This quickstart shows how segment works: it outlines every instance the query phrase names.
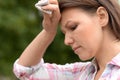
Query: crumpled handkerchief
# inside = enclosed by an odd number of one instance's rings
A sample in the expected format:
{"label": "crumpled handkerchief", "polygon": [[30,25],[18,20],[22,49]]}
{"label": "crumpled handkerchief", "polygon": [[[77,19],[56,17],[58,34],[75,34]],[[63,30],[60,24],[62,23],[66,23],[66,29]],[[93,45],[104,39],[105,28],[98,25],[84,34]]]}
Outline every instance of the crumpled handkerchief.
{"label": "crumpled handkerchief", "polygon": [[37,1],[39,2],[35,4],[35,7],[40,11],[44,12],[48,14],[52,14],[52,11],[48,10],[45,10],[41,8],[41,7],[45,6],[49,4],[49,0],[39,0],[41,1]]}

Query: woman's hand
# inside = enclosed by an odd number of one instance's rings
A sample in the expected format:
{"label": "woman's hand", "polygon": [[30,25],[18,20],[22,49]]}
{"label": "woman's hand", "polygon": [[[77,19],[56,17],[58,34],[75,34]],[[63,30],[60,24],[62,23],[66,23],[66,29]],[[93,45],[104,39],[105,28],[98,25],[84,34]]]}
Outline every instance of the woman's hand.
{"label": "woman's hand", "polygon": [[50,33],[54,34],[52,33],[56,34],[57,30],[57,28],[59,21],[61,17],[60,10],[59,11],[58,1],[56,0],[49,0],[49,4],[47,5],[42,7],[42,9],[47,10],[53,11],[52,12],[52,14],[48,14],[43,12],[44,19],[43,20],[43,27],[45,30],[46,31],[49,33]]}

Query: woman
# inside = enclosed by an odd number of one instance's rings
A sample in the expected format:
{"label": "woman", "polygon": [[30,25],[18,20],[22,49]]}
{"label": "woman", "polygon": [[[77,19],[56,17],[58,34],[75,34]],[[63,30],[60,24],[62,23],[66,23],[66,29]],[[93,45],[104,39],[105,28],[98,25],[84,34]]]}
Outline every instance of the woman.
{"label": "woman", "polygon": [[[19,79],[24,80],[120,80],[120,27],[120,8],[117,0],[60,0],[59,5],[58,4],[57,0],[49,0],[50,4],[42,7],[42,9],[52,11],[52,15],[51,15],[44,13],[43,28],[44,28],[38,35],[25,50],[17,61],[15,62],[14,67],[14,72]],[[64,41],[66,45],[70,46],[79,57],[79,58],[83,60],[87,60],[93,58],[92,62],[86,62],[82,63],[82,62],[72,64],[60,65],[44,63],[43,59],[42,58],[47,48],[53,40],[56,34],[57,30],[57,26],[60,21],[61,25],[61,29],[62,31],[65,35],[65,39]]]}

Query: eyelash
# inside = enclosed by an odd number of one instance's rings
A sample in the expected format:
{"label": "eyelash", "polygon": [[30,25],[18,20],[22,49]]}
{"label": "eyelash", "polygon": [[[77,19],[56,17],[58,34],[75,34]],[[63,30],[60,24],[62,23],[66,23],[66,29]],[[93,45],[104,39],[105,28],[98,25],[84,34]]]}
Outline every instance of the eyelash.
{"label": "eyelash", "polygon": [[77,27],[77,25],[73,25],[75,26],[70,27],[70,30],[74,31]]}

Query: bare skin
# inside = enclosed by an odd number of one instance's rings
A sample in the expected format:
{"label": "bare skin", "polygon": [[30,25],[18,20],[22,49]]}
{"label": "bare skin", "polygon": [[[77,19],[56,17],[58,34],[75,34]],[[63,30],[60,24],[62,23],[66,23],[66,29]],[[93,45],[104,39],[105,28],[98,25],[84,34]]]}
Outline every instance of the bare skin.
{"label": "bare skin", "polygon": [[109,27],[108,22],[108,15],[106,11],[103,7],[100,7],[94,15],[91,15],[82,10],[75,8],[70,8],[63,11],[62,16],[61,25],[62,23],[62,30],[65,35],[65,41],[64,41],[66,45],[71,46],[74,51],[80,58],[80,59],[85,60],[89,59],[93,57],[95,57],[97,61],[99,68],[98,72],[96,73],[95,80],[98,80],[104,70],[107,63],[120,52],[120,42],[116,41],[116,39],[115,37],[108,27]]}
{"label": "bare skin", "polygon": [[43,9],[50,10],[52,11],[52,15],[49,15],[45,13],[43,13],[44,18],[43,23],[43,28],[44,28],[38,35],[30,44],[24,51],[20,57],[18,63],[24,66],[33,66],[37,64],[38,64],[39,60],[40,61],[44,54],[47,48],[54,39],[55,36],[57,31],[57,26],[59,22],[61,15],[59,9],[57,0],[49,0],[50,3],[52,3],[46,6],[42,7]]}
{"label": "bare skin", "polygon": [[[37,36],[24,51],[20,57],[18,63],[24,66],[33,66],[39,63],[39,62],[43,56],[47,48],[54,39],[55,36],[57,32],[57,26],[60,20],[61,17],[61,27],[62,30],[65,35],[65,39],[64,41],[66,45],[70,46],[79,57],[83,60],[87,60],[93,57],[95,57],[97,61],[99,68],[98,72],[96,73],[95,80],[98,80],[104,70],[107,63],[115,56],[120,52],[120,42],[117,42],[115,37],[111,32],[109,28],[108,21],[109,20],[108,15],[106,11],[103,7],[98,8],[97,12],[96,13],[92,15],[88,14],[84,11],[77,8],[70,8],[66,10],[64,10],[60,15],[60,13],[57,0],[50,0],[50,2],[51,4],[44,7],[43,8],[43,9],[50,10],[54,13],[51,15],[49,15],[44,13],[43,28],[43,29]],[[62,19],[61,16],[62,15]]]}

